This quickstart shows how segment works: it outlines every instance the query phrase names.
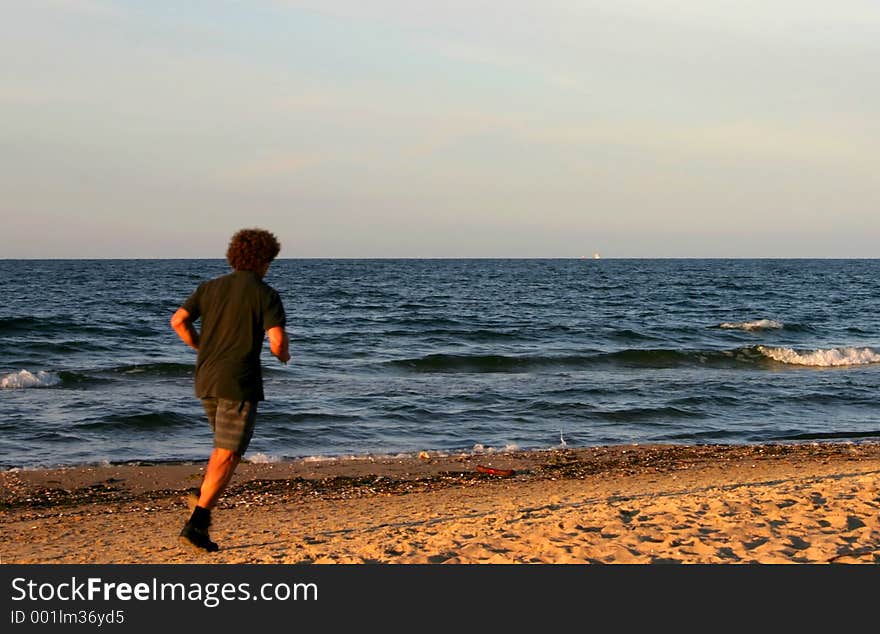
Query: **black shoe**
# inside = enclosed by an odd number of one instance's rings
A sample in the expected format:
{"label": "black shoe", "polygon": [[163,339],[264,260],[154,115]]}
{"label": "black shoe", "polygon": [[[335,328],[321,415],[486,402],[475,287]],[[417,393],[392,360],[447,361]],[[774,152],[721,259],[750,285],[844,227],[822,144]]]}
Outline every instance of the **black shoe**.
{"label": "black shoe", "polygon": [[207,529],[202,529],[197,527],[189,520],[184,526],[179,537],[179,541],[183,544],[201,550],[208,552],[215,552],[219,550],[219,546],[210,539]]}

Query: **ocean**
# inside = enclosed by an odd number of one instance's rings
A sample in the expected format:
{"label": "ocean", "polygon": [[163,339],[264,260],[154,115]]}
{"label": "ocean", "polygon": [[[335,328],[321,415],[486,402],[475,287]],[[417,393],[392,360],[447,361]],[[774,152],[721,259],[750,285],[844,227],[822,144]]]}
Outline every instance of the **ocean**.
{"label": "ocean", "polygon": [[[471,453],[625,444],[740,444],[831,441],[860,442],[880,440],[880,260],[662,259],[576,259],[276,260],[266,278],[285,301],[293,360],[285,367],[263,349],[266,401],[260,404],[257,428],[246,458],[253,461],[359,456]],[[195,354],[170,330],[169,318],[201,281],[229,272],[224,260],[0,260],[0,469],[206,460],[211,448],[211,433],[193,389]]]}

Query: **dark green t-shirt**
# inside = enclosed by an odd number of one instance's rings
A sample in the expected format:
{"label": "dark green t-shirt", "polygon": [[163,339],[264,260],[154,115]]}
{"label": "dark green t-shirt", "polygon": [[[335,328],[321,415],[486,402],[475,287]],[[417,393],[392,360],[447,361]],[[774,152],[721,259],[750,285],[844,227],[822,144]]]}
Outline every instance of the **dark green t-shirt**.
{"label": "dark green t-shirt", "polygon": [[213,397],[241,401],[264,401],[260,356],[266,330],[278,326],[285,327],[286,317],[280,295],[256,274],[249,271],[235,271],[229,274],[202,283],[183,305],[193,321],[201,319],[201,323],[195,381],[195,395],[200,398]]}

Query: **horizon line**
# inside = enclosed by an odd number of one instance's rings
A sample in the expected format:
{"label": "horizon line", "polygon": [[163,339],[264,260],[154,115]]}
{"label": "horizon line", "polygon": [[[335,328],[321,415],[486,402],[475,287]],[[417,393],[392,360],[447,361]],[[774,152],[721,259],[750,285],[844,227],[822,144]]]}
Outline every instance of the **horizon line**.
{"label": "horizon line", "polygon": [[[607,260],[873,260],[880,259],[880,256],[717,256],[602,256],[598,258],[590,256],[419,256],[293,256],[289,257],[278,257],[273,261],[296,260],[464,260],[588,260],[592,261]],[[216,260],[225,261],[225,256],[198,256],[194,257],[172,256],[144,256],[126,257],[108,256],[104,257],[84,256],[39,257],[0,257],[0,261],[62,261],[71,260],[94,261],[179,260]]]}

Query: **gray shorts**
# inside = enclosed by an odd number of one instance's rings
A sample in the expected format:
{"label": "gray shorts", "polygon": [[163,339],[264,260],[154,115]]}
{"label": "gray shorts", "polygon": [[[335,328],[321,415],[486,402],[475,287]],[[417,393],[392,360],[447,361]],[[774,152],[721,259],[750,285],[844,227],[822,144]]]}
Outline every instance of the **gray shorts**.
{"label": "gray shorts", "polygon": [[214,435],[214,448],[223,448],[243,456],[250,442],[255,425],[257,410],[257,402],[251,401],[235,401],[219,398],[203,398],[202,403]]}

